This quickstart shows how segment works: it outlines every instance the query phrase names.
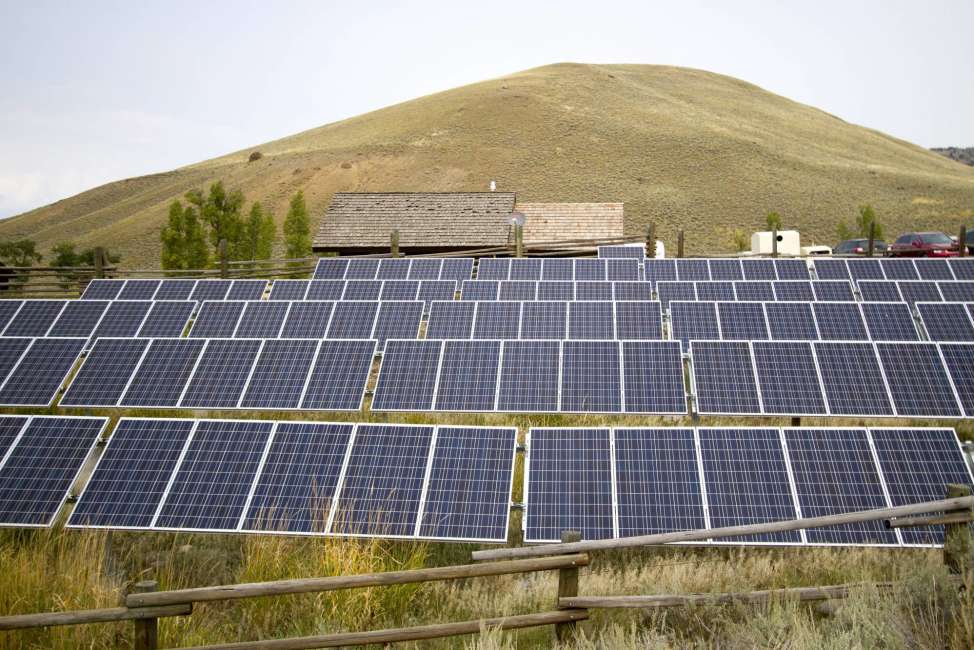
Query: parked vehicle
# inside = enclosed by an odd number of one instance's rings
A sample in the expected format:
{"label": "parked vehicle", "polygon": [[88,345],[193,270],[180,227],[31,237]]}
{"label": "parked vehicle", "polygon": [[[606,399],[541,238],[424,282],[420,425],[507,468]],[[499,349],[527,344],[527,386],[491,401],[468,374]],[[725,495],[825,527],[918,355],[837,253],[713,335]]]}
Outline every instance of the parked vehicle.
{"label": "parked vehicle", "polygon": [[[865,255],[868,250],[868,239],[850,239],[842,242],[833,249],[833,255]],[[881,240],[874,240],[874,253],[878,255],[883,255],[887,249],[886,243]]]}
{"label": "parked vehicle", "polygon": [[974,230],[967,230],[965,240],[965,245],[967,246],[967,250],[968,254],[974,253]]}
{"label": "parked vehicle", "polygon": [[895,257],[952,257],[959,255],[959,246],[952,238],[942,232],[912,232],[901,235],[887,250],[887,255]]}

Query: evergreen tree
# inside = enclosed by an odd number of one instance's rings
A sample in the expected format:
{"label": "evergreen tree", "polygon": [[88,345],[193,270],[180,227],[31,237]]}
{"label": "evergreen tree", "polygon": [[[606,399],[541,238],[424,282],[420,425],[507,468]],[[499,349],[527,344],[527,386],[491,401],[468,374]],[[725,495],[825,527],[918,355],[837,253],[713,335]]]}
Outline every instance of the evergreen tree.
{"label": "evergreen tree", "polygon": [[203,222],[209,226],[209,238],[213,247],[218,248],[220,240],[226,240],[230,259],[243,259],[245,227],[241,214],[244,197],[240,190],[235,190],[228,193],[224,187],[222,181],[218,181],[210,186],[209,192],[205,197],[201,190],[192,190],[185,195],[186,200],[195,207]]}
{"label": "evergreen tree", "polygon": [[868,204],[859,206],[859,216],[856,220],[860,238],[868,238],[870,234],[870,226],[875,223],[875,229],[874,234],[876,240],[883,240],[883,231],[872,206]]}
{"label": "evergreen tree", "polygon": [[168,223],[164,226],[161,233],[162,247],[161,263],[164,269],[202,269],[209,265],[210,259],[205,233],[195,208],[191,206],[183,207],[179,200],[174,200],[170,206]]}
{"label": "evergreen tree", "polygon": [[766,218],[767,230],[770,231],[778,231],[782,230],[783,226],[781,216],[776,212],[772,211],[767,214]]}
{"label": "evergreen tree", "polygon": [[273,247],[276,236],[276,230],[272,213],[264,214],[262,207],[259,202],[255,202],[252,206],[249,214],[249,218],[246,224],[241,253],[244,260],[264,260],[272,258]]}
{"label": "evergreen tree", "polygon": [[309,218],[303,192],[299,190],[292,198],[284,223],[283,228],[286,258],[293,259],[309,257],[312,252],[312,247]]}

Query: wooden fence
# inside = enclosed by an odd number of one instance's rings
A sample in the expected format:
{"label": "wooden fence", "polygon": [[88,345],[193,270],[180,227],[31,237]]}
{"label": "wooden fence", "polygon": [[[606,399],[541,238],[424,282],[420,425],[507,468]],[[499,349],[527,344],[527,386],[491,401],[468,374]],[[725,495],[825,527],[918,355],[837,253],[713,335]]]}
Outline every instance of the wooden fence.
{"label": "wooden fence", "polygon": [[[578,532],[564,531],[561,543],[534,547],[475,552],[474,559],[531,555],[540,557],[505,559],[484,563],[347,576],[322,577],[206,587],[159,592],[154,581],[140,582],[126,597],[123,607],[0,617],[0,631],[44,627],[133,620],[133,646],[135,650],[155,650],[158,646],[158,618],[191,615],[195,603],[387,586],[558,570],[556,609],[529,614],[390,629],[203,646],[194,648],[248,650],[262,648],[289,650],[401,642],[474,634],[485,628],[514,629],[552,625],[559,640],[571,638],[579,621],[587,620],[591,608],[651,608],[738,602],[761,603],[782,597],[806,601],[846,598],[858,585],[834,585],[734,593],[607,596],[579,596],[579,567],[589,566],[589,551],[659,544],[674,541],[701,540],[883,520],[891,527],[945,525],[944,561],[953,575],[970,569],[967,563],[974,552],[969,525],[974,519],[974,497],[967,485],[948,485],[946,500],[805,519],[612,540],[582,542]],[[873,585],[882,591],[893,588],[891,582]],[[960,584],[958,576],[950,578],[953,584]]]}

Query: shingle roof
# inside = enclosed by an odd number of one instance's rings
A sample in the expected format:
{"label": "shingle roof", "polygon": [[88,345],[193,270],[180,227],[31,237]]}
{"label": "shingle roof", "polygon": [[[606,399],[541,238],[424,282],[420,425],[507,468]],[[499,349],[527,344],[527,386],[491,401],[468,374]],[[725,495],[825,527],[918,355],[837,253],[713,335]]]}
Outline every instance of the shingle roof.
{"label": "shingle roof", "polygon": [[515,209],[525,215],[524,239],[525,243],[549,242],[563,240],[586,239],[606,239],[624,236],[624,203],[518,203]]}
{"label": "shingle roof", "polygon": [[515,203],[515,192],[453,192],[449,193],[336,193],[323,219],[314,243],[315,248],[322,249],[348,247],[388,247],[391,230],[399,228],[401,247],[461,247],[506,245],[508,239],[509,219]]}

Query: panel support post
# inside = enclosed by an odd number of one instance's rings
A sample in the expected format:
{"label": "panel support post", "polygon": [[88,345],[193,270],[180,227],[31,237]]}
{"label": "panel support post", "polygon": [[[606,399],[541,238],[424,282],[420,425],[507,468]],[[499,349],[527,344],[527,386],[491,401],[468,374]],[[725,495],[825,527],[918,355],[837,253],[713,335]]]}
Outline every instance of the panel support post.
{"label": "panel support post", "polygon": [[875,222],[870,222],[868,241],[867,254],[870,258],[874,256],[875,244]]}
{"label": "panel support post", "polygon": [[959,256],[963,257],[967,255],[967,249],[966,240],[967,236],[966,225],[961,225],[960,228],[958,243],[959,247]]}
{"label": "panel support post", "polygon": [[515,256],[519,258],[524,257],[523,236],[523,226],[515,225],[515,229],[514,233],[515,237]]}
{"label": "panel support post", "polygon": [[776,228],[772,230],[772,258],[778,258],[778,232]]}
{"label": "panel support post", "polygon": [[656,258],[656,225],[654,221],[648,225],[646,240],[646,249],[645,253],[648,258]]}
{"label": "panel support post", "polygon": [[94,274],[96,278],[104,278],[105,276],[104,264],[105,258],[105,252],[103,247],[95,247],[93,254],[94,260]]}
{"label": "panel support post", "polygon": [[[558,569],[558,599],[578,596],[578,587],[579,571],[578,567]],[[558,623],[555,627],[555,635],[558,642],[563,643],[568,642],[575,634],[577,622]],[[561,542],[578,542],[582,540],[581,531],[565,530],[561,534]]]}
{"label": "panel support post", "polygon": [[218,244],[218,252],[220,267],[220,274],[221,278],[229,278],[229,272],[228,245],[226,239],[221,239]]}
{"label": "panel support post", "polygon": [[[974,567],[974,546],[969,522],[945,523],[945,534],[943,554],[945,563],[950,573],[959,574],[970,568]],[[962,484],[947,484],[947,498],[971,496],[972,491],[970,486]]]}
{"label": "panel support post", "polygon": [[677,258],[684,258],[684,247],[685,235],[682,229],[678,233]]}
{"label": "panel support post", "polygon": [[[135,619],[133,622],[134,627],[133,646],[133,650],[157,650],[158,646],[158,618],[149,618],[147,619]],[[158,584],[153,579],[136,583],[133,587],[133,593],[144,593],[157,591]]]}
{"label": "panel support post", "polygon": [[396,258],[400,257],[399,242],[399,229],[393,229],[390,234],[390,255],[392,258]]}

